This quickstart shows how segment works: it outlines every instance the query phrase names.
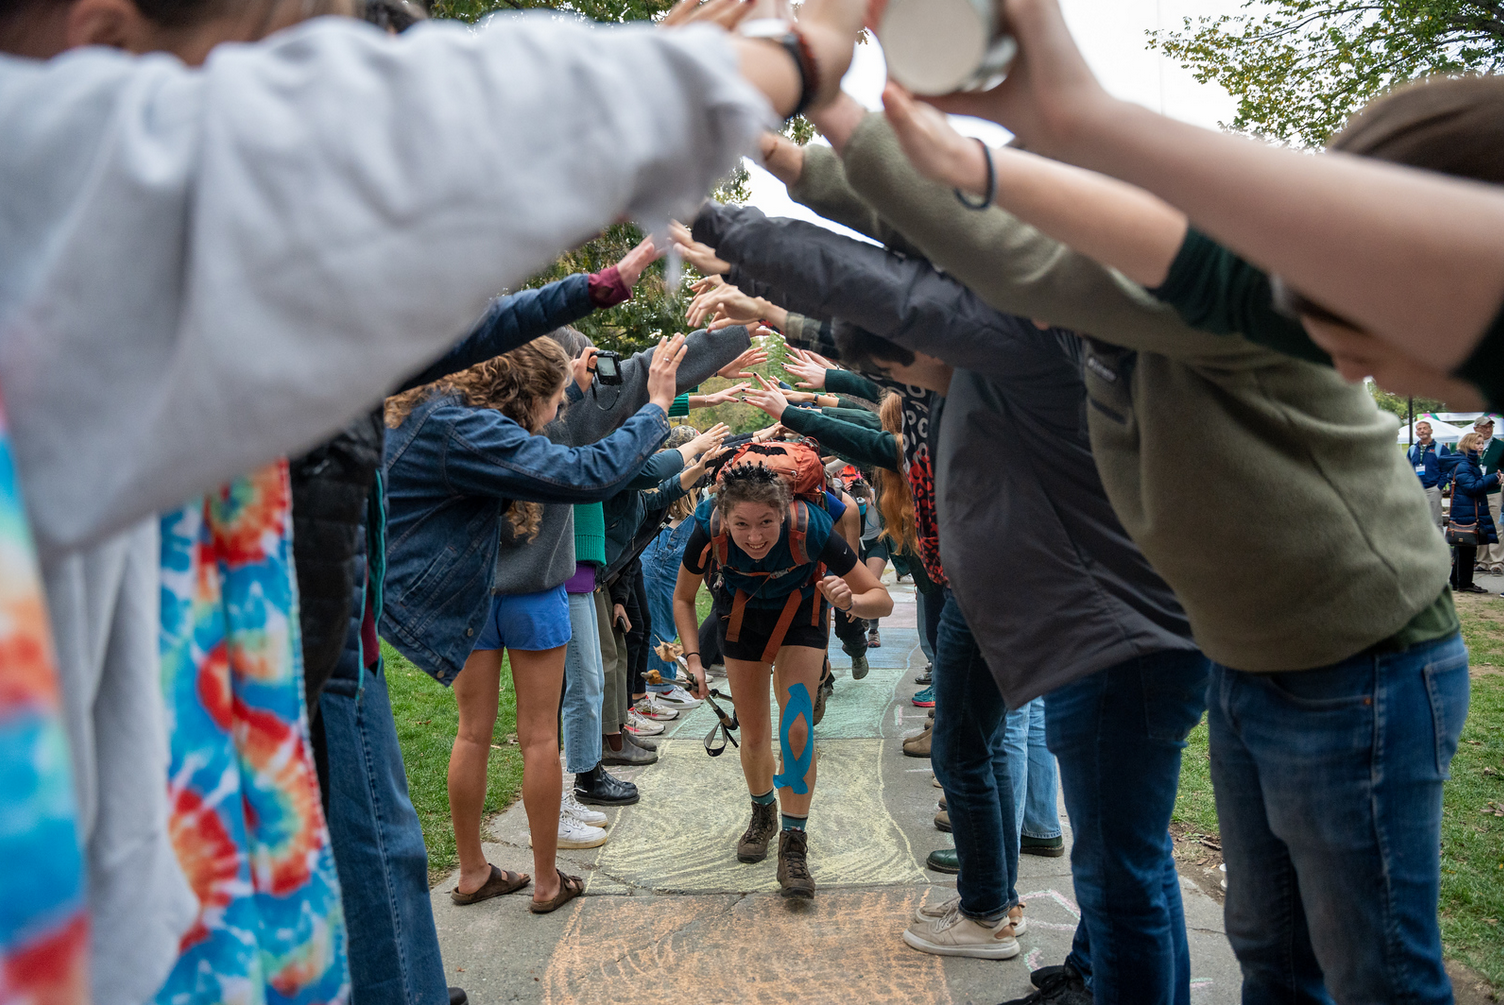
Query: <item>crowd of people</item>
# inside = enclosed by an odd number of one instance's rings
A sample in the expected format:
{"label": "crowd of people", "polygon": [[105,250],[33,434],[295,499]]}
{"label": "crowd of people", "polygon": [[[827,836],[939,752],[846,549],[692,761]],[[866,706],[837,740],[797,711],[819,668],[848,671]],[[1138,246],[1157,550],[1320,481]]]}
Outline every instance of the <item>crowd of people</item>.
{"label": "crowd of people", "polygon": [[[923,953],[1011,959],[1028,924],[1016,888],[1018,854],[1062,852],[1052,766],[1072,825],[1071,871],[1081,918],[1068,957],[1034,972],[1034,1002],[1189,1002],[1190,958],[1168,827],[1187,733],[1205,715],[1227,876],[1226,925],[1248,1001],[1450,1002],[1437,919],[1442,789],[1468,708],[1468,659],[1451,593],[1498,556],[1498,457],[1486,423],[1448,455],[1405,455],[1359,378],[1466,406],[1503,403],[1504,197],[1498,192],[1504,85],[1489,75],[1417,81],[1373,102],[1312,157],[1192,127],[1109,97],[1083,63],[1054,0],[1002,0],[1020,53],[999,86],[920,102],[892,83],[872,113],[839,89],[869,11],[865,0],[810,0],[770,22],[743,0],[684,0],[656,26],[600,27],[547,17],[439,24],[407,0],[0,0],[0,801],[0,1002],[451,1002],[430,905],[422,830],[409,798],[379,638],[455,693],[460,719],[447,774],[463,905],[530,888],[532,912],[551,913],[583,892],[556,852],[606,841],[600,807],[640,798],[610,767],[652,762],[652,734],[703,699],[718,667],[736,699],[751,820],[725,854],[750,863],[777,851],[781,893],[813,898],[822,850],[808,839],[833,630],[859,680],[893,601],[878,579],[888,561],[915,578],[932,721],[904,750],[931,759],[954,844],[957,896],[905,919],[904,942]],[[621,302],[669,242],[702,274],[683,334],[626,359],[595,346],[570,324]],[[534,874],[493,867],[480,843],[487,766],[504,664],[513,677]],[[702,200],[742,155],[757,155],[797,202],[871,240]],[[658,234],[603,271],[492,299],[623,217]],[[736,398],[775,420],[751,438],[672,428],[668,416]],[[944,111],[991,118],[1017,139],[997,150],[956,134]],[[764,325],[792,348],[784,370],[803,390],[757,375]],[[828,142],[798,147],[775,128],[802,113]],[[1454,487],[1443,538],[1435,505],[1443,475]],[[741,383],[697,395],[713,374]]]}

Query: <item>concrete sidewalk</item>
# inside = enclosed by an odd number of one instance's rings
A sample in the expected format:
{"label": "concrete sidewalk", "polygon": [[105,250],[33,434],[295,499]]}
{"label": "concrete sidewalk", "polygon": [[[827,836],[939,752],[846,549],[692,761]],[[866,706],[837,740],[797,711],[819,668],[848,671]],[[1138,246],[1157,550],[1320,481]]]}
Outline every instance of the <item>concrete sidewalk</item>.
{"label": "concrete sidewalk", "polygon": [[[477,1005],[504,1002],[679,1005],[803,1002],[995,1003],[1030,994],[1029,970],[1064,961],[1078,919],[1067,858],[1021,857],[1019,886],[1029,921],[1021,956],[1007,962],[941,958],[910,950],[899,937],[916,905],[952,897],[955,879],[923,869],[926,854],[952,842],[932,826],[937,797],[927,760],[903,757],[899,738],[922,725],[927,713],[908,702],[925,660],[917,645],[912,587],[893,584],[896,604],[894,616],[881,622],[882,648],[869,651],[870,674],[860,682],[849,680],[849,663],[833,640],[837,685],[817,732],[818,778],[810,819],[810,866],[820,890],[812,904],[785,901],[776,893],[776,853],[755,866],[736,862],[734,846],[746,824],[750,805],[734,748],[712,759],[701,744],[714,719],[706,706],[666,726],[657,764],[639,769],[611,769],[638,783],[641,803],[608,812],[610,841],[600,849],[559,853],[562,870],[587,877],[586,895],[550,916],[532,916],[526,891],[463,908],[451,903],[452,876],[433,890],[433,903],[450,984],[463,987]],[[1192,1001],[1198,1005],[1237,1002],[1241,977],[1222,930],[1221,907],[1188,881],[1181,881],[1192,955]],[[492,822],[487,856],[500,867],[532,873],[526,818],[520,802]]]}

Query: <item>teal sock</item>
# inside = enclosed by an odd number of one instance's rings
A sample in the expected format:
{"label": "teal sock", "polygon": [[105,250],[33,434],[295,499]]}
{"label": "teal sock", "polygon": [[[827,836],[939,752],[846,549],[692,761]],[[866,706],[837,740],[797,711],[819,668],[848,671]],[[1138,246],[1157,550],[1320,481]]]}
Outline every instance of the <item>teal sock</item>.
{"label": "teal sock", "polygon": [[775,789],[771,789],[767,792],[760,795],[755,794],[751,795],[752,802],[757,805],[770,805],[776,802]]}
{"label": "teal sock", "polygon": [[806,828],[807,816],[798,816],[785,813],[781,814],[782,822],[782,830],[795,830],[804,831]]}

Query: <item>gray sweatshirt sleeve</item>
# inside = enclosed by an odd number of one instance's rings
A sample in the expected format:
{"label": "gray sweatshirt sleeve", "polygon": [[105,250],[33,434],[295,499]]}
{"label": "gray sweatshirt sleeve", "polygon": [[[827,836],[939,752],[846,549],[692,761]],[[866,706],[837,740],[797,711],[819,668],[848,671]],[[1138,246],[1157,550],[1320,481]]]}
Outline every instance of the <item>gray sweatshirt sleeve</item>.
{"label": "gray sweatshirt sleeve", "polygon": [[[607,435],[648,402],[647,379],[654,348],[636,354],[621,361],[622,384],[613,386],[594,385],[580,400],[572,402],[561,419],[546,431],[551,438],[574,447],[592,443]],[[713,332],[701,329],[686,336],[687,351],[677,373],[676,387],[680,394],[710,378],[749,347],[751,337],[744,326],[732,326]]]}
{"label": "gray sweatshirt sleeve", "polygon": [[353,20],[321,17],[255,45],[221,46],[196,70],[164,55],[138,57],[94,47],[43,62],[0,56],[0,192],[26,193],[0,213],[0,379],[28,513],[42,552],[73,548],[325,436],[446,350],[499,290],[517,283],[616,218],[634,218],[654,227],[687,212],[754,142],[771,117],[766,100],[740,77],[727,36],[714,29],[603,28],[532,16],[500,18],[485,28],[433,22],[395,38]]}

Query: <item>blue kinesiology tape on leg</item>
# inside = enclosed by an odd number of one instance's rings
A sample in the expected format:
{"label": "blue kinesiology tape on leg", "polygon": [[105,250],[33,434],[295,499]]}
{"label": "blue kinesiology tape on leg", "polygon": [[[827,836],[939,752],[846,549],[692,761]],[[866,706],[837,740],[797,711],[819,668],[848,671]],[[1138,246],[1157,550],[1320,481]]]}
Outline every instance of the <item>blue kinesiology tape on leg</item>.
{"label": "blue kinesiology tape on leg", "polygon": [[[810,791],[806,779],[813,760],[814,745],[813,730],[813,704],[807,687],[802,682],[791,686],[789,690],[789,700],[783,711],[780,723],[780,744],[784,772],[774,776],[775,788],[789,788],[794,794],[803,795]],[[803,752],[795,759],[788,735],[791,727],[801,715],[806,722],[807,734]]]}

